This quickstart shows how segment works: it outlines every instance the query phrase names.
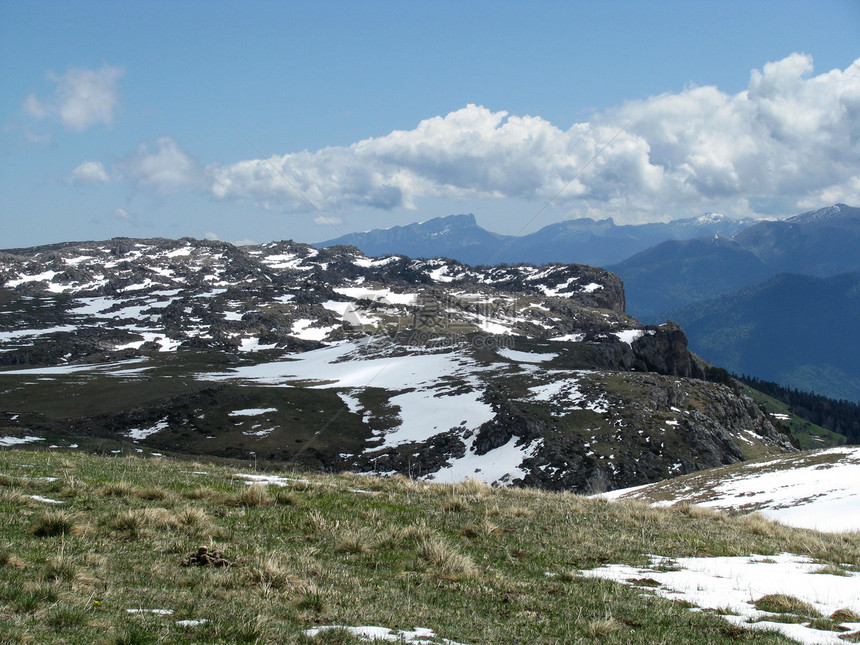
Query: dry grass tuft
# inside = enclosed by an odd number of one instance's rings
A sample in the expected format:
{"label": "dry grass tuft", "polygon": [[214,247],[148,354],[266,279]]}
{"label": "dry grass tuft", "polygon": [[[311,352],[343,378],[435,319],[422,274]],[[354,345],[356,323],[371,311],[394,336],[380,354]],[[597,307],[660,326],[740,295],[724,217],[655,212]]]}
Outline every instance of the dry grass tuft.
{"label": "dry grass tuft", "polygon": [[847,571],[842,567],[834,564],[827,564],[812,572],[813,573],[827,575],[833,575],[845,577],[850,577],[851,573]]}
{"label": "dry grass tuft", "polygon": [[0,504],[6,503],[7,504],[25,506],[35,506],[34,501],[28,496],[14,489],[12,490],[4,490],[0,491]]}
{"label": "dry grass tuft", "polygon": [[77,522],[77,517],[65,511],[58,510],[58,511],[51,510],[45,512],[36,519],[31,527],[31,532],[38,537],[51,537],[69,535],[82,535],[84,531],[84,527]]}
{"label": "dry grass tuft", "polygon": [[209,516],[201,509],[194,507],[184,507],[176,510],[154,507],[127,510],[119,513],[107,524],[112,529],[136,537],[148,534],[148,530],[154,530],[172,528],[181,530],[190,535],[199,536],[207,533],[213,529]]}
{"label": "dry grass tuft", "polygon": [[680,501],[669,508],[682,515],[697,519],[708,518],[714,517],[717,513],[710,508],[699,506],[688,501]]}
{"label": "dry grass tuft", "polygon": [[362,554],[370,552],[373,545],[372,535],[366,530],[359,528],[347,528],[342,530],[336,537],[335,550],[343,553]]}
{"label": "dry grass tuft", "polygon": [[240,501],[241,505],[249,507],[255,507],[267,505],[270,501],[268,489],[265,485],[253,484],[245,488],[238,496]]}
{"label": "dry grass tuft", "polygon": [[417,542],[434,537],[437,534],[423,521],[403,526],[390,527],[387,531],[387,542],[412,541]]}
{"label": "dry grass tuft", "polygon": [[583,626],[582,631],[588,637],[594,639],[604,639],[617,633],[623,629],[624,625],[619,621],[610,616],[601,619],[597,619],[586,622]]}
{"label": "dry grass tuft", "polygon": [[843,608],[834,612],[829,618],[833,621],[839,623],[847,622],[850,623],[856,623],[860,622],[860,614],[848,608]]}
{"label": "dry grass tuft", "polygon": [[785,594],[769,594],[757,600],[753,603],[757,610],[772,613],[796,614],[800,616],[811,617],[821,617],[820,612],[812,605],[793,596]]}
{"label": "dry grass tuft", "polygon": [[216,500],[219,505],[227,506],[259,507],[268,505],[271,501],[267,486],[259,484],[253,484],[248,486],[244,486],[239,492],[224,494],[217,497]]}
{"label": "dry grass tuft", "polygon": [[286,506],[293,506],[299,504],[299,497],[293,492],[279,488],[274,497],[274,502],[279,505]]}
{"label": "dry grass tuft", "polygon": [[23,569],[27,565],[18,556],[6,550],[0,550],[0,567],[7,567],[15,569]]}
{"label": "dry grass tuft", "polygon": [[445,501],[441,507],[443,512],[448,512],[463,513],[470,510],[470,506],[462,498],[453,498]]}
{"label": "dry grass tuft", "polygon": [[59,557],[48,561],[46,568],[44,572],[43,579],[51,581],[61,581],[70,582],[79,578],[80,574],[75,564],[65,557]]}
{"label": "dry grass tuft", "polygon": [[751,513],[751,514],[739,516],[734,521],[743,528],[756,535],[773,538],[784,539],[790,539],[794,531],[787,526],[769,519],[759,513]]}
{"label": "dry grass tuft", "polygon": [[251,583],[267,589],[275,589],[280,590],[300,586],[300,580],[294,575],[290,569],[283,565],[279,558],[273,554],[264,558],[260,558],[255,565],[247,568],[247,576]]}
{"label": "dry grass tuft", "polygon": [[150,486],[146,487],[133,488],[134,495],[141,499],[154,501],[167,499],[169,495],[168,491],[158,486]]}
{"label": "dry grass tuft", "polygon": [[218,495],[217,491],[209,487],[198,487],[184,494],[187,499],[194,500],[210,500],[216,498]]}
{"label": "dry grass tuft", "polygon": [[135,492],[135,486],[123,480],[115,482],[111,482],[102,486],[99,490],[100,494],[106,497],[127,497],[133,495]]}
{"label": "dry grass tuft", "polygon": [[317,535],[328,530],[329,523],[319,510],[315,509],[307,514],[303,523],[305,531]]}
{"label": "dry grass tuft", "polygon": [[465,525],[459,532],[462,536],[472,539],[480,537],[489,537],[494,535],[498,535],[502,533],[501,527],[487,519],[483,519],[480,523],[470,523]]}
{"label": "dry grass tuft", "polygon": [[452,580],[473,579],[479,576],[480,570],[470,556],[460,552],[457,548],[438,536],[422,538],[418,544],[417,553],[434,568],[441,577]]}
{"label": "dry grass tuft", "polygon": [[483,496],[492,491],[493,490],[491,486],[484,482],[474,478],[470,478],[456,483],[452,485],[452,493],[457,494],[479,496]]}

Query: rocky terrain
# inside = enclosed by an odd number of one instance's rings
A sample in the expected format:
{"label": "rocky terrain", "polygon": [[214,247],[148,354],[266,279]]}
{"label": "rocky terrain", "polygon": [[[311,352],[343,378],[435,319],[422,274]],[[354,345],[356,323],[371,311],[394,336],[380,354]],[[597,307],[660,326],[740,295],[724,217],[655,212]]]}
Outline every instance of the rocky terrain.
{"label": "rocky terrain", "polygon": [[291,242],[241,247],[206,240],[113,240],[0,251],[0,388],[0,438],[108,451],[169,452],[228,458],[291,461],[326,469],[403,473],[442,481],[474,477],[497,484],[527,484],[556,489],[600,491],[650,482],[756,456],[793,450],[788,438],[751,401],[729,387],[705,380],[709,368],[687,351],[685,332],[675,324],[645,326],[626,314],[623,284],[613,273],[581,265],[471,267],[448,259],[413,260],[402,256],[369,258],[353,247],[314,248]]}

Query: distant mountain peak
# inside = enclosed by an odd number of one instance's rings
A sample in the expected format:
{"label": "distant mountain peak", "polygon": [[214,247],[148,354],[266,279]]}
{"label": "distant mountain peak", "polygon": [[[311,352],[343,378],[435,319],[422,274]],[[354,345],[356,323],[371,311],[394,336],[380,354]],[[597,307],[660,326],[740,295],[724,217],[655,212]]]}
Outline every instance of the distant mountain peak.
{"label": "distant mountain peak", "polygon": [[723,214],[715,212],[706,212],[706,213],[694,219],[696,224],[703,225],[710,225],[725,222],[732,219]]}
{"label": "distant mountain peak", "polygon": [[410,225],[411,226],[432,227],[438,224],[449,226],[456,226],[460,227],[465,226],[478,226],[474,214],[469,213],[467,214],[455,214],[437,217]]}
{"label": "distant mountain peak", "polygon": [[860,208],[849,206],[845,204],[837,203],[837,204],[812,211],[805,212],[785,220],[787,222],[799,224],[822,222],[850,219],[860,219]]}

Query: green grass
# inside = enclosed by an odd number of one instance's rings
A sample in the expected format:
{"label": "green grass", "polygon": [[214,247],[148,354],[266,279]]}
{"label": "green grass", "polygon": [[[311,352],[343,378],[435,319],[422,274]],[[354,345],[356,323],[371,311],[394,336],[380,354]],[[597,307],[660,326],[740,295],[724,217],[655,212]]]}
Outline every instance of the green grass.
{"label": "green grass", "polygon": [[788,406],[780,401],[741,383],[740,388],[743,394],[750,397],[769,415],[773,414],[788,415],[790,419],[779,421],[770,415],[769,419],[775,424],[780,423],[788,428],[790,433],[798,442],[801,449],[806,450],[832,447],[845,444],[847,440],[845,436],[812,423],[792,414]]}
{"label": "green grass", "polygon": [[[308,480],[282,489],[249,487],[235,476],[236,468],[174,460],[100,456],[35,450],[0,450],[0,509],[0,643],[132,644],[137,643],[207,643],[312,644],[358,642],[353,636],[332,630],[312,639],[301,632],[319,625],[375,625],[396,629],[431,628],[441,637],[468,644],[525,643],[735,643],[739,637],[754,643],[791,643],[772,632],[738,631],[714,613],[690,612],[687,605],[655,597],[644,589],[580,576],[575,572],[608,563],[648,564],[650,552],[668,557],[798,553],[811,555],[823,566],[860,566],[860,543],[851,535],[829,535],[789,528],[757,518],[735,518],[685,507],[665,509],[526,489],[494,489],[472,482],[445,485],[395,478],[279,472]],[[189,566],[189,558],[202,546],[224,555],[228,567]],[[63,513],[65,528],[36,534],[46,515]],[[47,492],[63,506],[48,508],[26,496]],[[129,613],[128,609],[171,609],[171,614]],[[195,626],[178,626],[178,620],[203,620]]]}

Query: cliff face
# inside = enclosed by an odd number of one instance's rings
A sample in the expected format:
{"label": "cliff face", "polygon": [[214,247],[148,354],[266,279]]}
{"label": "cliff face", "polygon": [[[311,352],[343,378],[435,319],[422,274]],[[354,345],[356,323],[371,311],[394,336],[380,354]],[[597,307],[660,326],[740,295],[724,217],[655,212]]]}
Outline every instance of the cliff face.
{"label": "cliff face", "polygon": [[0,433],[41,438],[100,450],[165,451],[239,459],[294,461],[318,468],[401,473],[438,479],[477,477],[496,483],[591,491],[634,485],[742,459],[747,455],[792,449],[754,405],[724,386],[698,381],[701,371],[687,350],[685,333],[677,325],[645,326],[625,314],[622,281],[604,270],[578,265],[470,267],[447,259],[368,258],[350,246],[319,250],[289,241],[241,249],[218,241],[121,239],[18,250],[0,255],[0,364],[38,366],[29,370],[0,371],[6,386],[0,394]]}

